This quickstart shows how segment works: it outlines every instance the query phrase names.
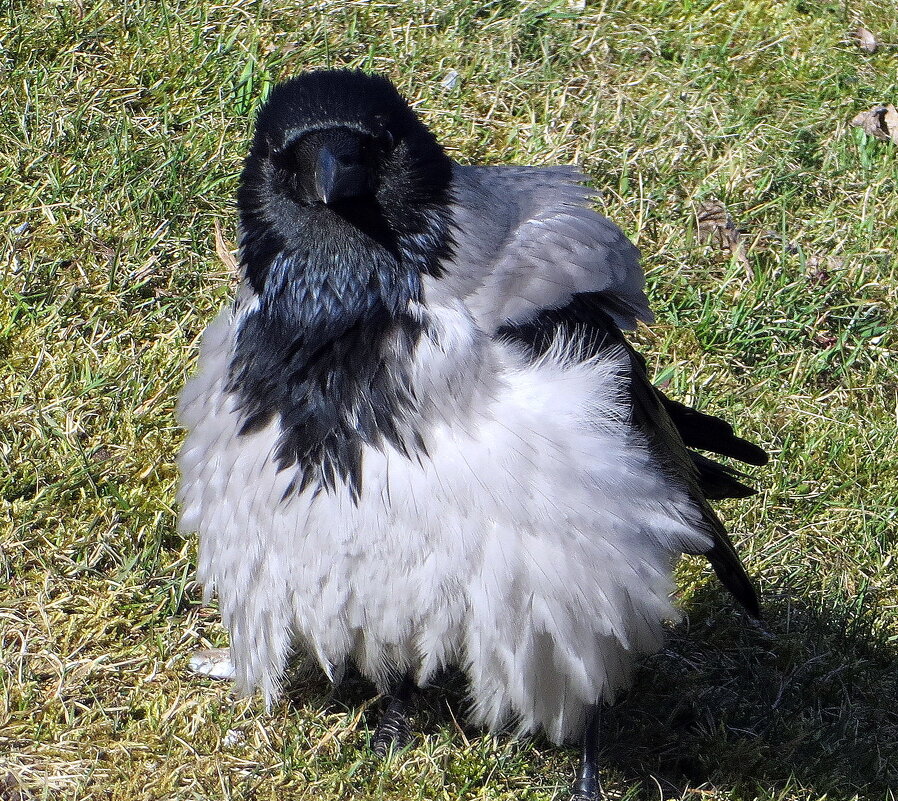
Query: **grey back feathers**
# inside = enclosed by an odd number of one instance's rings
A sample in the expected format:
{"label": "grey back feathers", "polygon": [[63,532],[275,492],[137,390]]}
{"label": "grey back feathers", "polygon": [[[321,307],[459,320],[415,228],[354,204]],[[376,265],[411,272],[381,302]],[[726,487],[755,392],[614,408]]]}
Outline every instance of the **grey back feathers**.
{"label": "grey back feathers", "polygon": [[603,293],[605,310],[621,329],[634,329],[637,319],[649,323],[653,318],[643,291],[644,277],[639,262],[639,253],[615,224],[588,207],[593,193],[583,185],[585,177],[574,167],[466,167],[455,165],[452,178],[454,251],[445,288],[434,286],[432,292],[451,291],[459,293],[483,330],[494,332],[507,323],[525,322],[544,310],[566,306],[577,293]]}

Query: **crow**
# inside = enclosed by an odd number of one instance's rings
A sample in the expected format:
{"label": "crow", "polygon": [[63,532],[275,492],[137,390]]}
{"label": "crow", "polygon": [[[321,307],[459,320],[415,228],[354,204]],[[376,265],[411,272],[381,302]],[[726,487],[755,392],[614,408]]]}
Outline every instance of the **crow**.
{"label": "crow", "polygon": [[219,599],[240,691],[276,698],[291,652],[308,652],[334,682],[351,663],[391,699],[372,738],[380,755],[408,739],[407,710],[417,690],[445,668],[458,668],[467,679],[470,721],[490,730],[541,731],[553,742],[580,741],[583,755],[572,795],[579,800],[600,798],[598,751],[601,706],[628,684],[640,657],[661,648],[665,623],[675,618],[672,570],[680,554],[705,554],[723,583],[753,617],[759,614],[757,594],[708,498],[750,495],[741,473],[693,450],[698,448],[760,466],[768,458],[760,448],[736,436],[728,423],[671,400],[650,383],[645,362],[621,332],[651,319],[637,249],[613,223],[590,208],[593,193],[576,167],[464,166],[452,160],[388,79],[359,71],[329,70],[304,73],[276,86],[260,110],[238,192],[241,281],[234,303],[207,326],[196,371],[179,396],[179,421],[188,432],[180,454],[180,530],[199,533],[198,578]]}

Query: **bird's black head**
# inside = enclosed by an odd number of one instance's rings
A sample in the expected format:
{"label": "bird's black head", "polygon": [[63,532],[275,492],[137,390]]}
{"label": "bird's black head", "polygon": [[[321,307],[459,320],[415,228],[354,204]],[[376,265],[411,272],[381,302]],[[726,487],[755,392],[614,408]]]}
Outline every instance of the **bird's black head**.
{"label": "bird's black head", "polygon": [[412,260],[420,271],[435,273],[448,248],[448,188],[452,162],[388,79],[356,71],[336,70],[309,72],[276,86],[258,116],[253,144],[243,172],[238,198],[241,219],[243,259],[249,281],[261,293],[272,259],[282,253],[304,252],[312,240],[328,240],[339,257],[341,249],[375,247],[386,248],[398,259]]}

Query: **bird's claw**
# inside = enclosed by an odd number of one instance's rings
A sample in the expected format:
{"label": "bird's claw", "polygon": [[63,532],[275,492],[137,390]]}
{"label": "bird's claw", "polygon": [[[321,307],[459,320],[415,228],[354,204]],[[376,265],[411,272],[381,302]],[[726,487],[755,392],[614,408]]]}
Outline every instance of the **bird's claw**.
{"label": "bird's claw", "polygon": [[401,711],[388,707],[380,721],[371,740],[371,748],[375,755],[381,758],[385,758],[392,752],[398,751],[409,744],[412,740],[412,736],[407,718]]}
{"label": "bird's claw", "polygon": [[571,797],[568,801],[604,801],[605,796],[600,783],[597,779],[591,777],[578,779],[574,784]]}

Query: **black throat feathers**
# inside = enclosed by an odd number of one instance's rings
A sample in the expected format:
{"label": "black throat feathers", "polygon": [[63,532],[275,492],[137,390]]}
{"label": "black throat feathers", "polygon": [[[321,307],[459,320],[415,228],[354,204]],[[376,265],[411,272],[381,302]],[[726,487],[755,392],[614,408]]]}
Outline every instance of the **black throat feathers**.
{"label": "black throat feathers", "polygon": [[417,308],[422,301],[421,274],[429,269],[424,256],[446,251],[446,230],[436,214],[430,243],[422,235],[390,237],[387,227],[338,215],[322,205],[297,221],[292,243],[273,253],[269,236],[258,242],[246,229],[242,243],[247,279],[258,295],[258,306],[241,320],[227,388],[238,395],[243,420],[240,434],[254,433],[278,418],[281,432],[275,456],[279,470],[297,466],[297,476],[286,492],[332,490],[344,482],[356,500],[361,490],[363,447],[389,444],[407,456],[424,448],[410,378],[412,358],[425,324]]}

